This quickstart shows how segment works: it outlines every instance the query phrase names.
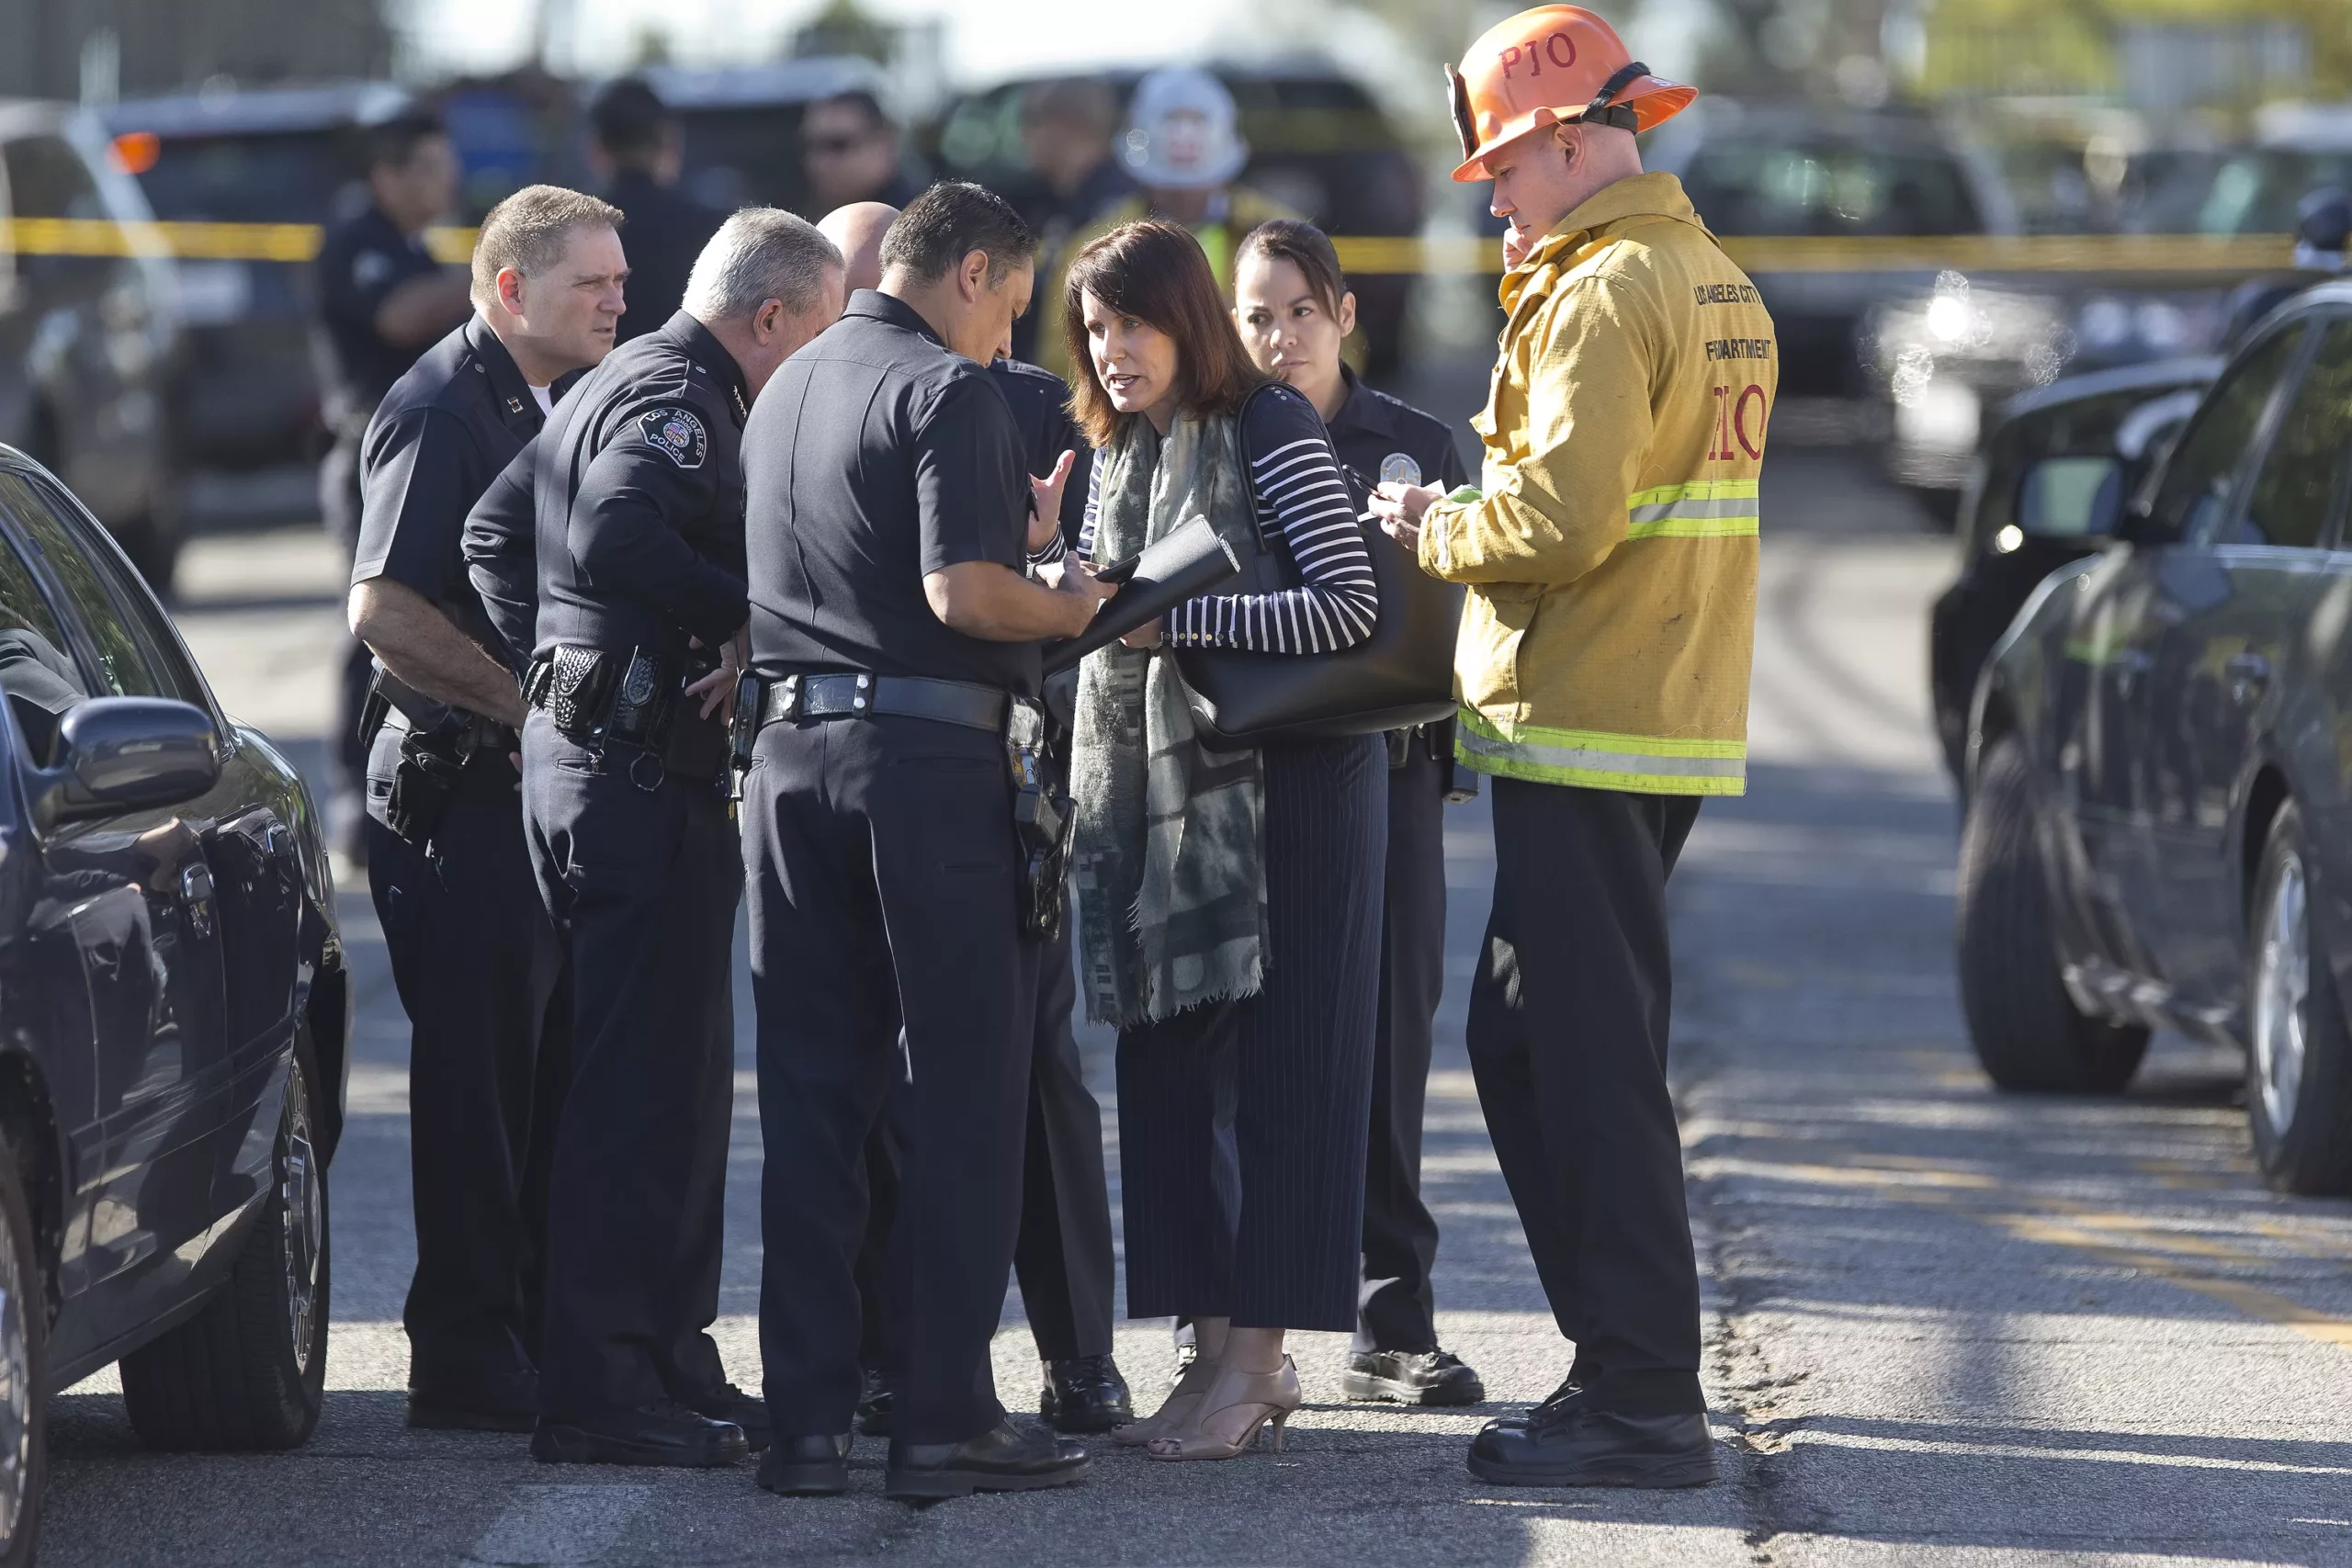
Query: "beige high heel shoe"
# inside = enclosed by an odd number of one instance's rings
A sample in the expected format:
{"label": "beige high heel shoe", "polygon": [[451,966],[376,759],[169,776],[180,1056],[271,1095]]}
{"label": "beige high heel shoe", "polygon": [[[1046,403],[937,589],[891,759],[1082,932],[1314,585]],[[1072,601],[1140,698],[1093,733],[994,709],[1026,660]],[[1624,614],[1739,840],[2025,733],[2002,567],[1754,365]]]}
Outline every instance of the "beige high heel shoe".
{"label": "beige high heel shoe", "polygon": [[1115,1427],[1109,1434],[1114,1445],[1141,1448],[1173,1432],[1186,1421],[1216,1378],[1216,1364],[1202,1357],[1189,1364],[1155,1414]]}
{"label": "beige high heel shoe", "polygon": [[1293,1359],[1285,1354],[1281,1370],[1266,1374],[1220,1370],[1190,1420],[1164,1431],[1148,1444],[1149,1458],[1170,1461],[1230,1460],[1252,1446],[1269,1421],[1272,1426],[1275,1452],[1282,1450],[1286,1422],[1301,1403],[1301,1392]]}

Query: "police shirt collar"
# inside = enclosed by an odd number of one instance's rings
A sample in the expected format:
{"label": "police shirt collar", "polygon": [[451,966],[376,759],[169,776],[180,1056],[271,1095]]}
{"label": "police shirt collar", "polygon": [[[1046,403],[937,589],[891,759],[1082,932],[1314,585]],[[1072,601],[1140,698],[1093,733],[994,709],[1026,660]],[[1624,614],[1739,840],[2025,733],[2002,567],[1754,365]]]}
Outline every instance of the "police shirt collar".
{"label": "police shirt collar", "polygon": [[536,432],[543,419],[526,377],[485,318],[477,311],[463,328],[469,344],[488,378],[494,403],[503,420],[520,423],[526,429]]}
{"label": "police shirt collar", "polygon": [[684,348],[689,356],[718,378],[722,388],[731,389],[740,407],[747,409],[750,401],[748,382],[733,355],[699,320],[681,308],[660,331]]}
{"label": "police shirt collar", "polygon": [[844,315],[871,318],[917,333],[943,347],[946,345],[938,333],[922,314],[904,300],[875,289],[859,289],[851,295]]}
{"label": "police shirt collar", "polygon": [[1386,434],[1396,434],[1396,426],[1380,397],[1363,385],[1354,371],[1343,363],[1340,367],[1346,392],[1340,407],[1328,423],[1328,427],[1335,432],[1344,427],[1354,427]]}

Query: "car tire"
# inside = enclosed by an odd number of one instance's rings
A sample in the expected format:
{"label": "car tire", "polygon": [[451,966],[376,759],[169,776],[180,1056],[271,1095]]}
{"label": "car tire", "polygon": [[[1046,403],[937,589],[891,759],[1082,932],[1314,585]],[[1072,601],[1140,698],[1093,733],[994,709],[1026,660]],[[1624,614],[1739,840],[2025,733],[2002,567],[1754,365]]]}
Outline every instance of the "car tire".
{"label": "car tire", "polygon": [[2312,847],[2297,807],[2290,801],[2274,818],[2257,871],[2248,920],[2246,998],[2247,1102],[2255,1155],[2267,1181],[2279,1191],[2313,1196],[2352,1194],[2352,1038],[2310,896]]}
{"label": "car tire", "polygon": [[314,1429],[322,1405],[331,1279],[325,1169],[318,1156],[324,1118],[318,1071],[306,1042],[296,1048],[273,1158],[275,1185],[262,1204],[227,1280],[198,1315],[122,1359],[121,1383],[130,1422],[145,1444],[159,1450],[222,1451],[291,1449],[303,1443]]}
{"label": "car tire", "polygon": [[37,1551],[46,1474],[46,1341],[48,1316],[26,1189],[12,1150],[0,1144],[0,1228],[6,1228],[5,1245],[0,1245],[0,1568],[27,1568]]}
{"label": "car tire", "polygon": [[2127,1086],[2149,1043],[2147,1029],[2087,1016],[2077,1008],[2062,979],[2024,748],[2011,737],[1991,742],[1982,759],[1963,821],[1959,864],[1956,941],[1961,997],[1974,1053],[1995,1085],[2007,1091],[2115,1094]]}

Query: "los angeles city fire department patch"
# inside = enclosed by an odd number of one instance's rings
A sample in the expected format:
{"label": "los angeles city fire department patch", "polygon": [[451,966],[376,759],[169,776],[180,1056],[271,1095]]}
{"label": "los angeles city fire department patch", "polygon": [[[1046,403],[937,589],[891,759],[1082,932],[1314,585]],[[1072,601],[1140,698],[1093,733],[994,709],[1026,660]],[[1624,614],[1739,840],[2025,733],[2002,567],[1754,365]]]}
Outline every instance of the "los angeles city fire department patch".
{"label": "los angeles city fire department patch", "polygon": [[639,423],[645,440],[684,470],[698,469],[707,458],[707,433],[698,416],[687,409],[672,407],[651,409],[641,416]]}

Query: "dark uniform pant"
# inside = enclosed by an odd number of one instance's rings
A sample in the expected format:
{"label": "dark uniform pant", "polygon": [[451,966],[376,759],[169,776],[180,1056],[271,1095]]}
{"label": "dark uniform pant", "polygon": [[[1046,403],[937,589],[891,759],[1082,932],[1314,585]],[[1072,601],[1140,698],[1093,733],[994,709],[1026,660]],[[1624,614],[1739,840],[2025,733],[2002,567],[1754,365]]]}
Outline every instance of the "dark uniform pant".
{"label": "dark uniform pant", "polygon": [[1597,1408],[1638,1416],[1701,1412],[1699,1297],[1676,1118],[1666,1078],[1671,975],[1665,885],[1697,814],[1699,799],[1600,791],[1491,778],[1497,863],[1494,903],[1467,1017],[1467,1042],[1486,1122],[1558,1327],[1577,1348],[1571,1373]]}
{"label": "dark uniform pant", "polygon": [[1430,1352],[1437,1348],[1430,1279],[1439,1238],[1438,1226],[1419,1195],[1422,1128],[1435,1014],[1443,979],[1446,893],[1442,818],[1452,762],[1433,755],[1429,738],[1418,729],[1406,736],[1404,763],[1389,772],[1380,996],[1375,1040],[1363,1231],[1363,1275],[1354,1348]]}
{"label": "dark uniform pant", "polygon": [[[1048,1362],[1112,1353],[1115,1264],[1102,1147],[1101,1108],[1086,1083],[1071,1025],[1076,996],[1075,964],[1068,937],[1042,945],[1035,1014],[1021,1221],[1012,1265],[1039,1359]],[[888,1235],[898,1213],[903,1131],[894,1114],[875,1134],[866,1154],[871,1212],[856,1272],[864,1315],[861,1364],[879,1371],[890,1362],[890,1325],[886,1304]]]}
{"label": "dark uniform pant", "polygon": [[854,1269],[868,1222],[868,1140],[888,1111],[905,1133],[900,1215],[891,1232],[887,1291],[895,1433],[905,1443],[962,1442],[1001,1420],[989,1359],[1018,1232],[1039,945],[1020,936],[1008,772],[1001,739],[985,732],[922,719],[879,716],[770,725],[759,737],[746,786],[743,852],[749,878],[763,1145],[762,1348],[770,1416],[782,1437],[849,1432],[860,1385],[861,1300]]}
{"label": "dark uniform pant", "polygon": [[552,1168],[542,1409],[549,1417],[576,1419],[711,1391],[725,1379],[708,1328],[717,1315],[732,1079],[731,942],[742,870],[724,797],[715,785],[663,774],[654,756],[616,743],[596,751],[564,738],[536,710],[525,727],[526,813],[541,895],[565,940],[573,980],[574,1069]]}
{"label": "dark uniform pant", "polygon": [[400,997],[412,1023],[410,1139],[417,1262],[402,1315],[412,1347],[412,1386],[444,1390],[537,1361],[548,1172],[569,1048],[569,1010],[560,946],[536,890],[513,767],[504,755],[483,755],[469,765],[438,829],[439,865],[370,818],[368,880]]}

